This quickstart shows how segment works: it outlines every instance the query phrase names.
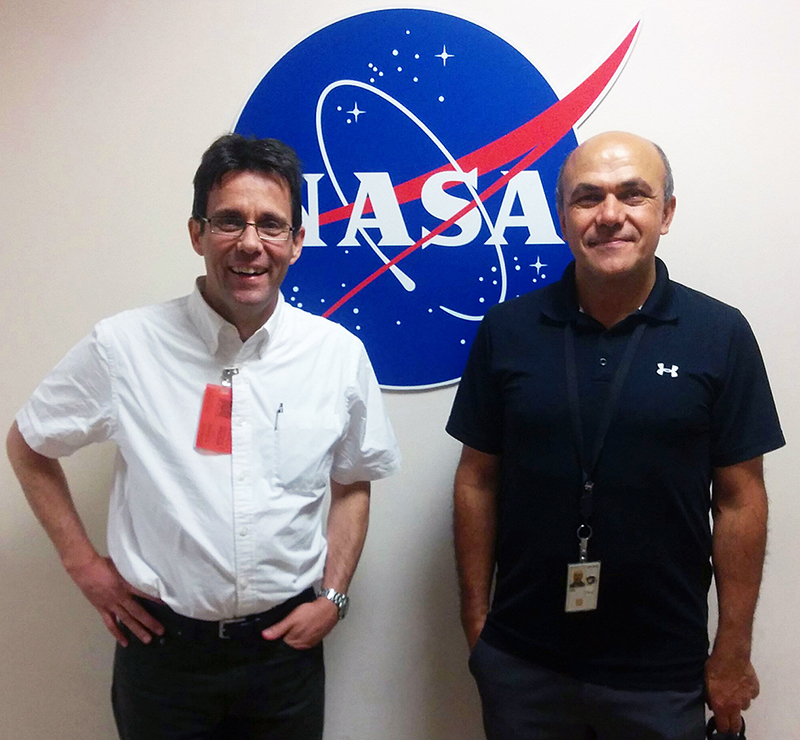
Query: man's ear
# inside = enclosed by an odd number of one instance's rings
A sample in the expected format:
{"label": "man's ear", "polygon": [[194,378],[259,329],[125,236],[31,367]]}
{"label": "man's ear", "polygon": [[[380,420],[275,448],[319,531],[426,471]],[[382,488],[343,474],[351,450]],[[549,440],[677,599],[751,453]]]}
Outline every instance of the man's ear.
{"label": "man's ear", "polygon": [[199,255],[203,256],[202,246],[200,242],[203,230],[202,223],[193,217],[188,220],[188,228],[193,249]]}
{"label": "man's ear", "polygon": [[565,221],[563,212],[561,207],[557,207],[557,212],[559,223],[561,229],[562,237],[566,233],[565,228]]}
{"label": "man's ear", "polygon": [[292,253],[289,264],[292,265],[296,262],[299,257],[302,250],[304,240],[305,232],[304,226],[301,227],[293,238]]}
{"label": "man's ear", "polygon": [[665,205],[662,217],[662,222],[660,234],[663,236],[667,234],[674,216],[676,207],[676,198],[673,194]]}

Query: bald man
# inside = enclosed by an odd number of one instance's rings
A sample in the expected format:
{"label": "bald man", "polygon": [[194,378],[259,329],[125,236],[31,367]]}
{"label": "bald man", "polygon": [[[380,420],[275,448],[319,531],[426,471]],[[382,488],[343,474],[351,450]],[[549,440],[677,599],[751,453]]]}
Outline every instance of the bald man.
{"label": "bald man", "polygon": [[[719,731],[737,733],[742,713],[758,693],[758,680],[750,660],[752,626],[765,550],[767,505],[761,456],[784,443],[763,363],[751,328],[737,310],[670,280],[665,265],[654,253],[670,227],[676,207],[669,161],[658,146],[633,134],[610,132],[590,139],[571,153],[558,176],[557,199],[561,228],[574,257],[559,282],[490,309],[479,329],[446,429],[464,445],[455,480],[454,523],[463,626],[471,652],[470,665],[481,695],[488,740],[586,740],[699,740],[704,737],[704,696],[714,713]],[[720,624],[709,656],[707,598],[713,571],[718,595]]]}

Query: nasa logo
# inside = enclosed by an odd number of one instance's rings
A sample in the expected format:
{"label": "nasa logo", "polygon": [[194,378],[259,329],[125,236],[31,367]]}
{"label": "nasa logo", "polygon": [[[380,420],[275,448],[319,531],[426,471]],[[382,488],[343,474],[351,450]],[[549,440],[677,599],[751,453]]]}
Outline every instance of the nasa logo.
{"label": "nasa logo", "polygon": [[282,290],[291,304],[339,322],[363,340],[383,388],[427,389],[458,381],[479,322],[490,306],[558,279],[571,256],[559,233],[554,193],[559,164],[577,144],[572,127],[587,114],[616,76],[633,42],[636,27],[598,70],[561,101],[533,65],[505,41],[474,23],[435,11],[397,9],[368,12],[335,23],[302,40],[270,69],[246,103],[235,128],[239,134],[280,138],[294,147],[304,164],[306,189],[303,216],[306,233],[303,255],[288,274]]}

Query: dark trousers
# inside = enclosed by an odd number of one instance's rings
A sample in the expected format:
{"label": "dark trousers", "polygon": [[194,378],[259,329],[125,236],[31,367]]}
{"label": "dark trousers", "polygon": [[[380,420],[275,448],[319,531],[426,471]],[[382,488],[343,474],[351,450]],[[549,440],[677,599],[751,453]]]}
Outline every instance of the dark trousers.
{"label": "dark trousers", "polygon": [[321,740],[324,710],[324,673],[322,644],[308,650],[296,650],[280,640],[269,642],[260,637],[259,630],[269,625],[260,625],[249,635],[242,631],[228,639],[214,638],[215,632],[193,634],[184,628],[179,631],[164,618],[163,606],[155,610],[148,604],[148,610],[153,611],[166,627],[164,639],[154,638],[149,646],[134,637],[129,637],[129,647],[116,647],[112,693],[112,705],[121,740]]}
{"label": "dark trousers", "polygon": [[692,692],[660,691],[627,691],[589,684],[546,669],[497,649],[479,639],[470,657],[469,664],[481,697],[485,732],[488,740],[703,740],[705,736],[703,690],[702,685]]}

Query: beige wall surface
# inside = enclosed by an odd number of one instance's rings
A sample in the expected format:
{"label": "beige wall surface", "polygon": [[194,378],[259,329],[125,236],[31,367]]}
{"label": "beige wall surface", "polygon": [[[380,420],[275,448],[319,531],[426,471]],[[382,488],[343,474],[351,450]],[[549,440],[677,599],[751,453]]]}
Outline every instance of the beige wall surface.
{"label": "beige wall surface", "polygon": [[[5,0],[0,11],[0,258],[4,391],[0,396],[0,422],[5,427],[44,374],[100,318],[123,309],[186,294],[202,267],[186,236],[192,176],[202,150],[218,135],[230,129],[249,94],[272,64],[306,35],[342,17],[382,6],[356,0],[276,2],[252,0],[141,0],[137,2]],[[494,31],[526,55],[563,97],[603,60],[639,18],[642,30],[625,69],[597,110],[576,131],[579,140],[611,127],[633,130],[659,141],[674,162],[678,208],[673,228],[659,249],[674,278],[740,307],[750,320],[761,343],[789,445],[766,460],[771,506],[770,545],[756,628],[754,661],[762,678],[762,696],[748,713],[752,737],[788,737],[800,727],[796,672],[800,656],[800,599],[796,571],[800,510],[791,461],[800,430],[800,396],[797,392],[799,300],[795,187],[800,168],[798,87],[800,6],[793,0],[762,3],[740,1],[592,2],[440,0],[416,5],[458,14]],[[325,739],[478,740],[481,736],[477,696],[466,668],[466,649],[459,627],[451,542],[449,494],[459,447],[443,431],[454,388],[385,396],[406,459],[402,473],[375,486],[370,534],[354,584],[352,613],[327,640],[329,712]],[[0,473],[0,738],[95,740],[115,737],[108,699],[113,641],[61,568],[50,545],[26,505],[7,463],[1,460]],[[65,462],[78,506],[96,543],[102,548],[113,449],[104,446],[84,450]]]}

